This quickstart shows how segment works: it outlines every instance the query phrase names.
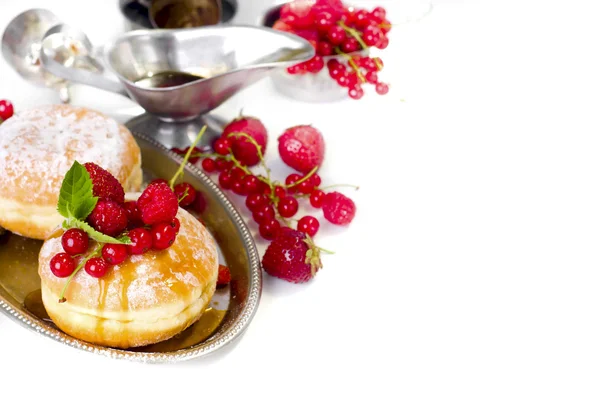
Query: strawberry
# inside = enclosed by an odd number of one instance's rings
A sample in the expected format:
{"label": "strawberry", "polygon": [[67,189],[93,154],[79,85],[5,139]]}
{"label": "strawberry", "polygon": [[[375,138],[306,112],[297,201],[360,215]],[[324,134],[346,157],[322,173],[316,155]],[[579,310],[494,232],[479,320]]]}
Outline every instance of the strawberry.
{"label": "strawberry", "polygon": [[261,149],[261,154],[264,155],[266,148],[268,138],[266,129],[262,122],[258,119],[253,117],[242,116],[232,121],[224,128],[222,137],[227,139],[231,144],[231,148],[236,159],[245,166],[252,166],[258,164],[260,160],[256,147],[247,137],[236,135],[236,133],[245,133],[251,137]]}
{"label": "strawberry", "polygon": [[93,195],[98,197],[101,199],[106,199],[114,201],[120,204],[123,204],[125,195],[124,190],[119,181],[111,174],[106,170],[94,163],[89,162],[84,164],[84,166],[88,172],[92,180],[93,186]]}
{"label": "strawberry", "polygon": [[148,225],[152,225],[163,222],[169,222],[176,216],[179,206],[177,197],[173,191],[164,180],[155,180],[150,183],[142,193],[137,201],[137,204],[141,214],[142,221]]}
{"label": "strawberry", "polygon": [[122,232],[126,228],[128,223],[126,211],[121,206],[121,205],[114,201],[105,199],[100,199],[97,203],[94,209],[88,217],[89,224],[96,230],[104,234],[111,236],[115,236]]}
{"label": "strawberry", "polygon": [[297,231],[287,227],[281,227],[275,237],[266,250],[262,260],[263,269],[270,275],[287,281],[293,283],[302,283],[311,280],[322,266],[320,258],[320,249],[316,247],[311,239],[305,233]]}
{"label": "strawberry", "polygon": [[325,143],[322,135],[318,130],[311,126],[307,125],[301,125],[289,128],[278,138],[279,146],[278,146],[280,157],[286,164],[294,169],[303,173],[307,173],[316,167],[320,167],[324,159],[325,149]]}
{"label": "strawberry", "polygon": [[339,192],[330,192],[325,195],[322,207],[324,218],[333,224],[338,225],[348,225],[354,218],[356,211],[356,206],[352,200]]}
{"label": "strawberry", "polygon": [[220,264],[218,268],[218,272],[217,285],[219,287],[221,287],[230,283],[231,279],[231,274],[229,268]]}

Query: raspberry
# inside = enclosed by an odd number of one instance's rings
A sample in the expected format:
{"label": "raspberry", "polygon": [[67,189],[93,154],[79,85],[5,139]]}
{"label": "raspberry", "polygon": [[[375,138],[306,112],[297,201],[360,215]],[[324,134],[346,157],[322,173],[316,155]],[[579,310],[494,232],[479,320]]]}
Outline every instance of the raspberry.
{"label": "raspberry", "polygon": [[176,216],[179,206],[177,197],[164,180],[155,180],[148,185],[139,198],[137,203],[141,213],[141,217],[144,223],[150,225],[156,224],[162,222],[169,222]]}
{"label": "raspberry", "polygon": [[219,287],[221,287],[230,283],[231,279],[231,274],[229,268],[224,266],[220,264],[218,268],[218,272],[217,285]]}
{"label": "raspberry", "polygon": [[102,233],[111,236],[115,236],[122,232],[127,226],[128,222],[126,212],[118,203],[111,200],[100,199],[96,205],[96,206],[88,218],[88,222],[93,228]]}
{"label": "raspberry", "polygon": [[354,218],[356,211],[356,206],[352,200],[339,192],[332,192],[325,195],[322,206],[324,218],[333,224],[338,225],[348,225]]}
{"label": "raspberry", "polygon": [[88,162],[84,164],[84,166],[90,175],[93,183],[93,195],[98,197],[101,199],[108,199],[116,202],[120,204],[124,204],[124,198],[125,194],[123,188],[118,180],[111,174],[108,171],[93,163]]}

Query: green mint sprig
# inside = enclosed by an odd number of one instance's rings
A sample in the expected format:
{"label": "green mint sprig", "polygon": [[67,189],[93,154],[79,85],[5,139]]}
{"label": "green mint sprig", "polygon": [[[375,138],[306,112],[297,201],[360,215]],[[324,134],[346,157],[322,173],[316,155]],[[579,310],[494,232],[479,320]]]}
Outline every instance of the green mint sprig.
{"label": "green mint sprig", "polygon": [[98,202],[98,197],[93,196],[93,182],[86,168],[78,162],[75,161],[65,176],[61,186],[58,203],[57,210],[66,219],[63,223],[63,228],[78,228],[84,231],[94,240],[100,243],[131,244],[131,240],[126,236],[115,238],[104,234],[96,230],[84,221],[93,210]]}

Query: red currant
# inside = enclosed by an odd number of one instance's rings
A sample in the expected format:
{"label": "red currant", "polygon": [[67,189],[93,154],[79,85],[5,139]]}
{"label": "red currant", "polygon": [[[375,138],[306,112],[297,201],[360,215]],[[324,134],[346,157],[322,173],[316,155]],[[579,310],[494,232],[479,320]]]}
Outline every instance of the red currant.
{"label": "red currant", "polygon": [[126,260],[128,254],[127,251],[127,246],[120,244],[106,244],[102,249],[102,256],[108,265],[116,265],[120,264]]}
{"label": "red currant", "polygon": [[280,223],[276,220],[274,219],[270,219],[265,222],[260,224],[259,227],[259,232],[262,237],[267,240],[272,240],[275,236],[280,227]]}
{"label": "red currant", "polygon": [[129,231],[128,235],[132,243],[131,245],[127,245],[128,250],[131,255],[137,255],[146,253],[152,246],[152,237],[151,232],[143,228],[136,228],[130,231]]}
{"label": "red currant", "polygon": [[66,231],[62,236],[61,241],[63,249],[67,254],[72,255],[76,255],[81,254],[86,252],[89,246],[89,237],[87,233],[80,229],[73,228]]}
{"label": "red currant", "polygon": [[298,188],[298,192],[302,193],[303,194],[310,194],[314,189],[315,188],[310,177],[309,178],[302,182],[297,186]]}
{"label": "red currant", "polygon": [[368,83],[375,84],[378,82],[378,76],[376,72],[374,71],[368,71],[365,76],[365,78]]}
{"label": "red currant", "polygon": [[217,169],[215,160],[214,160],[210,158],[206,158],[202,160],[201,165],[202,163],[202,167],[207,173],[211,173],[213,172]]}
{"label": "red currant", "polygon": [[363,89],[359,86],[355,86],[349,89],[349,94],[350,98],[358,100],[359,99],[363,97],[364,93]]}
{"label": "red currant", "polygon": [[242,169],[238,167],[235,167],[230,170],[230,173],[233,181],[240,181],[247,175],[245,171]]}
{"label": "red currant", "polygon": [[316,15],[315,20],[315,25],[316,27],[320,32],[327,33],[330,28],[335,22],[333,15],[329,12],[328,11],[324,11]]}
{"label": "red currant", "polygon": [[223,189],[230,189],[232,185],[233,181],[233,180],[229,171],[222,171],[219,176],[218,181],[219,179],[219,183]]}
{"label": "red currant", "polygon": [[178,218],[174,218],[171,222],[171,225],[174,229],[177,235],[180,229],[180,222]]}
{"label": "red currant", "polygon": [[325,197],[325,193],[320,190],[316,190],[311,193],[311,194],[309,199],[312,207],[317,208],[321,208],[323,204],[323,201]]}
{"label": "red currant", "polygon": [[341,50],[346,53],[350,53],[354,52],[358,50],[360,46],[358,42],[355,38],[351,37],[349,37],[344,40],[341,45]]}
{"label": "red currant", "polygon": [[215,162],[217,171],[222,171],[229,170],[233,165],[233,163],[234,162],[223,159],[217,159]]}
{"label": "red currant", "polygon": [[213,148],[215,152],[216,153],[224,156],[228,154],[231,147],[231,143],[228,138],[220,137],[214,143]]}
{"label": "red currant", "polygon": [[254,193],[247,196],[245,203],[247,208],[252,212],[253,212],[269,203],[269,201],[268,197],[262,194]]}
{"label": "red currant", "polygon": [[337,79],[337,83],[342,87],[349,87],[350,83],[349,78],[349,74],[346,72],[345,72],[341,74],[340,75]]}
{"label": "red currant", "polygon": [[376,45],[375,44],[376,48],[377,48],[381,50],[386,49],[389,44],[389,39],[385,36],[383,36],[383,38],[382,36]]}
{"label": "red currant", "polygon": [[301,218],[298,222],[297,228],[299,232],[303,232],[307,234],[312,237],[314,237],[318,231],[320,226],[319,221],[315,217],[307,215]]}
{"label": "red currant", "polygon": [[266,204],[259,208],[255,211],[253,213],[253,218],[259,225],[265,223],[267,220],[275,218],[275,214],[274,209],[270,204]]}
{"label": "red currant", "polygon": [[274,189],[274,195],[279,198],[282,198],[286,196],[286,189],[281,186],[276,186]]}
{"label": "red currant", "polygon": [[378,6],[372,10],[370,14],[372,18],[373,19],[378,22],[382,22],[385,20],[386,16],[386,10],[382,7]]}
{"label": "red currant", "polygon": [[381,30],[385,33],[389,32],[391,29],[391,23],[389,20],[385,19],[384,19],[381,24],[380,26]]}
{"label": "red currant", "polygon": [[373,64],[374,64],[376,69],[374,70],[379,70],[383,69],[384,64],[380,57],[374,57],[376,58],[372,58]]}
{"label": "red currant", "polygon": [[244,186],[244,192],[247,194],[258,193],[260,188],[260,184],[259,183],[260,181],[256,176],[252,175],[247,175],[243,178],[242,182]]}
{"label": "red currant", "polygon": [[346,34],[343,28],[339,26],[335,25],[328,30],[327,35],[328,38],[330,43],[335,46],[341,44],[344,40],[346,38]]}
{"label": "red currant", "polygon": [[327,61],[326,65],[329,70],[342,66],[340,62],[336,59],[335,58]]}
{"label": "red currant", "polygon": [[366,10],[362,9],[358,10],[354,16],[354,24],[360,29],[364,28],[369,25],[371,20],[369,14]]}
{"label": "red currant", "polygon": [[307,67],[307,71],[311,73],[317,73],[323,69],[325,64],[321,56],[317,55],[315,55],[312,59],[308,61]]}
{"label": "red currant", "polygon": [[163,250],[168,248],[174,243],[176,236],[175,228],[173,227],[171,223],[158,223],[153,226],[150,232],[152,239],[152,248],[156,250]]}
{"label": "red currant", "polygon": [[286,177],[285,183],[288,188],[288,189],[290,192],[294,192],[297,190],[297,186],[289,187],[292,185],[302,178],[302,176],[298,174],[291,174]]}
{"label": "red currant", "polygon": [[294,197],[290,196],[286,196],[280,200],[277,206],[278,211],[281,216],[287,218],[294,216],[298,210],[298,201]]}
{"label": "red currant", "polygon": [[50,269],[54,275],[60,278],[64,278],[70,276],[74,272],[75,268],[75,262],[72,257],[65,253],[59,253],[54,255],[50,261]]}
{"label": "red currant", "polygon": [[4,100],[0,100],[0,122],[8,119],[13,116],[14,112],[14,108],[12,103],[8,100],[2,99]]}
{"label": "red currant", "polygon": [[[135,226],[139,226],[144,224],[141,218],[141,213],[137,205],[137,201],[130,201],[124,203],[123,207],[126,213],[128,221],[128,227]],[[133,229],[132,227],[128,229]]]}
{"label": "red currant", "polygon": [[320,41],[317,46],[317,54],[323,56],[329,56],[333,53],[333,49],[332,45],[328,42],[326,41]]}
{"label": "red currant", "polygon": [[178,184],[174,188],[174,192],[178,198],[180,206],[185,207],[191,205],[194,201],[196,197],[196,189],[190,184],[185,182]]}
{"label": "red currant", "polygon": [[320,186],[321,182],[321,178],[318,174],[314,173],[309,179],[311,182],[312,186],[316,188],[316,187]]}
{"label": "red currant", "polygon": [[86,272],[91,276],[97,278],[101,278],[107,273],[108,269],[108,265],[104,259],[100,257],[93,257],[86,261],[85,268]]}
{"label": "red currant", "polygon": [[233,192],[239,195],[246,195],[245,187],[243,182],[240,180],[236,179],[236,181],[235,179],[231,185],[231,188]]}
{"label": "red currant", "polygon": [[376,84],[376,92],[381,95],[384,95],[388,93],[389,91],[389,87],[387,84],[380,82]]}

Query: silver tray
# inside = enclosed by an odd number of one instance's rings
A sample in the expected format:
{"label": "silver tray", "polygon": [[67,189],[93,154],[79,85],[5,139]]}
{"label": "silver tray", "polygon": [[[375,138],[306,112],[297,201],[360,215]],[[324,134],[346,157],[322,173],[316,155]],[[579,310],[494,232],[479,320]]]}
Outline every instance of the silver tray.
{"label": "silver tray", "polygon": [[[151,363],[177,362],[207,355],[216,351],[240,337],[246,329],[254,316],[260,300],[262,285],[262,275],[259,256],[251,234],[240,215],[222,191],[203,173],[193,165],[187,164],[185,170],[183,180],[192,184],[206,199],[206,207],[200,216],[218,244],[220,261],[231,269],[232,280],[228,287],[218,289],[211,303],[212,314],[203,316],[198,322],[170,340],[150,346],[127,350],[110,348],[88,343],[70,336],[60,330],[46,317],[37,292],[40,287],[40,281],[37,271],[37,255],[42,242],[11,235],[6,243],[0,245],[0,310],[23,326],[68,346],[112,358]],[[140,147],[142,155],[142,166],[146,180],[153,178],[170,178],[179,166],[181,158],[153,139],[134,131],[134,135]]]}

